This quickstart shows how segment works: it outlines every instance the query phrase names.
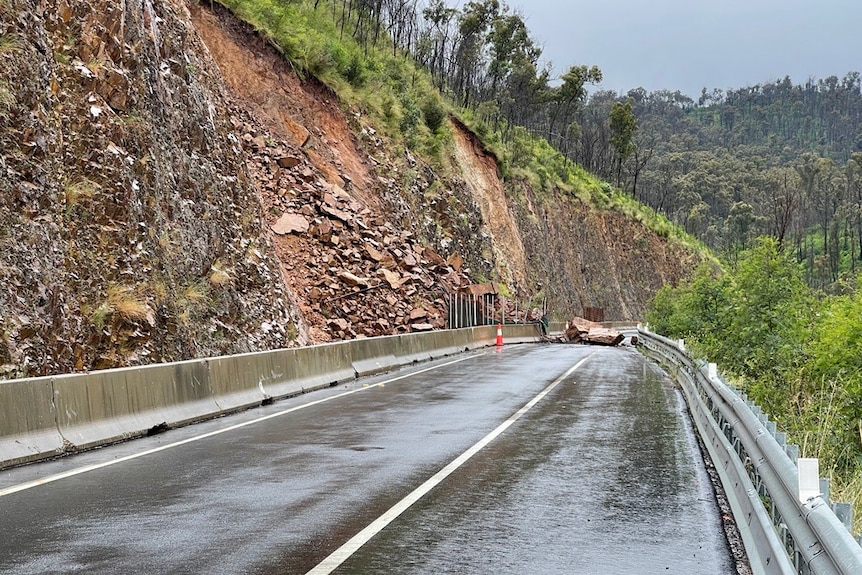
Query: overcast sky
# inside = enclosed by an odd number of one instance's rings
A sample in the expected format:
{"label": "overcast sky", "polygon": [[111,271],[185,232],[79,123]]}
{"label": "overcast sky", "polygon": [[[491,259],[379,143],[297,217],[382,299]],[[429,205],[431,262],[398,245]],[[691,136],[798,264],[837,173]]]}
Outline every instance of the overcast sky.
{"label": "overcast sky", "polygon": [[777,80],[789,75],[795,84],[803,83],[810,77],[824,78],[833,75],[843,78],[849,70],[862,72],[862,0],[508,0],[508,5],[523,15],[535,41],[543,47],[543,59],[552,62],[557,76],[574,64],[598,65],[604,76],[603,88],[624,92],[637,87],[652,91],[662,89],[678,90],[697,100],[702,88],[737,88]]}

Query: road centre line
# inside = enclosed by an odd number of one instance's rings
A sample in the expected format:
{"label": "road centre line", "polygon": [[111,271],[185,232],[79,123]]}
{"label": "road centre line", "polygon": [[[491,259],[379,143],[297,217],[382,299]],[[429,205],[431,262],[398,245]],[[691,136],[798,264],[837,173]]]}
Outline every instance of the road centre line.
{"label": "road centre line", "polygon": [[329,575],[388,525],[481,450],[529,411],[556,387],[584,364],[594,354],[592,353],[582,359],[555,380],[508,419],[405,497],[310,570],[305,575]]}
{"label": "road centre line", "polygon": [[0,497],[6,496],[71,477],[111,466],[205,439],[259,423],[317,405],[377,387],[381,387],[394,382],[462,362],[475,357],[475,354],[388,379],[384,381],[354,389],[332,396],[320,399],[248,421],[141,452],[129,455],[105,462],[85,466],[42,478],[11,486],[0,490]]}

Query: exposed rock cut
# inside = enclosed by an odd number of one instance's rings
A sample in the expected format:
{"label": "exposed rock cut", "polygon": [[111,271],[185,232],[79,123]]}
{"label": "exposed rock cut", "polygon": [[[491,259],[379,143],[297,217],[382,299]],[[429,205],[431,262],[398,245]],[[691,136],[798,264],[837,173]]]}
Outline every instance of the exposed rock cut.
{"label": "exposed rock cut", "polygon": [[[221,77],[191,25],[186,4],[179,0],[123,4],[107,0],[32,2],[6,0],[0,4],[0,37],[14,41],[14,50],[0,50],[0,361],[7,365],[0,377],[30,376],[266,349],[290,344],[293,321],[268,238],[262,234],[260,202],[248,179],[241,147],[231,132]],[[279,327],[264,331],[263,324]]]}

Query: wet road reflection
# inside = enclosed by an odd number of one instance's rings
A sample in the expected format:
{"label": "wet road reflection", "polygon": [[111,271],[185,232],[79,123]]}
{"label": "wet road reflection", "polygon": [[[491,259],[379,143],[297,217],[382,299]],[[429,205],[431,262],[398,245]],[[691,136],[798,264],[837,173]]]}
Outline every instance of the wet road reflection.
{"label": "wet road reflection", "polygon": [[541,406],[472,462],[461,473],[415,507],[337,571],[341,573],[425,573],[696,574],[724,574],[734,572],[709,480],[704,470],[692,430],[684,414],[684,400],[663,375],[634,354],[605,349]]}
{"label": "wet road reflection", "polygon": [[73,457],[0,473],[0,488],[162,447],[215,431],[230,431],[0,498],[0,573],[304,573],[514,414],[561,374],[589,354],[596,354],[527,413],[341,565],[337,573],[727,573],[730,560],[709,485],[679,398],[671,384],[631,349],[599,349],[582,346],[508,346],[500,353],[488,351],[354,382],[225,418]]}

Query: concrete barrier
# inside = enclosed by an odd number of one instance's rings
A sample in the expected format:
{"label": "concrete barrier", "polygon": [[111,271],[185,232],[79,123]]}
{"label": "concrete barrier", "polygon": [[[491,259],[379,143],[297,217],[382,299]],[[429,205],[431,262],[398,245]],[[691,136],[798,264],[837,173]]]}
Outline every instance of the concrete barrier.
{"label": "concrete barrier", "polygon": [[265,392],[265,385],[284,380],[286,375],[277,363],[276,356],[278,352],[262,352],[212,358],[205,360],[208,367],[208,381],[213,396],[221,411],[233,411],[256,406],[272,397]]}
{"label": "concrete barrier", "polygon": [[388,371],[400,366],[400,362],[394,353],[397,348],[398,336],[386,336],[382,337],[352,340],[345,343],[349,346],[353,369],[357,377],[366,376]]}
{"label": "concrete barrier", "polygon": [[263,384],[266,393],[276,399],[295,395],[327,387],[354,378],[355,374],[350,353],[349,341],[279,351],[272,365],[272,370],[284,374],[284,379]]}
{"label": "concrete barrier", "polygon": [[435,357],[439,357],[442,355],[452,355],[484,347],[484,343],[473,343],[474,328],[470,328],[453,330],[447,331],[446,345],[445,352]]}
{"label": "concrete barrier", "polygon": [[494,346],[496,342],[496,325],[488,325],[471,328],[471,333],[468,339],[467,344],[470,349],[475,349],[488,346]]}
{"label": "concrete barrier", "polygon": [[564,334],[566,327],[566,322],[550,322],[548,326],[548,330],[549,334],[555,335]]}
{"label": "concrete barrier", "polygon": [[407,365],[418,362],[429,361],[433,356],[432,349],[439,343],[430,339],[435,332],[429,333],[415,333],[399,335],[396,344],[395,342],[396,350],[395,354],[401,365]]}
{"label": "concrete barrier", "polygon": [[25,380],[19,380],[0,382],[0,468],[21,464],[62,453],[65,445],[57,427],[53,398],[52,378],[44,377]]}
{"label": "concrete barrier", "polygon": [[[140,436],[148,433],[259,405],[265,401],[304,393],[362,376],[383,372],[416,362],[439,358],[496,344],[496,324],[478,327],[355,340],[307,347],[78,374],[0,382],[0,468]],[[533,324],[507,324],[504,328],[504,342],[509,344],[538,341],[538,331]]]}
{"label": "concrete barrier", "polygon": [[507,324],[502,326],[504,344],[510,344],[533,343],[540,341],[542,334],[541,328],[539,324],[528,323],[530,324]]}
{"label": "concrete barrier", "polygon": [[127,368],[54,377],[54,399],[60,433],[74,449],[87,449],[97,445],[119,441],[147,434],[151,430],[181,425],[206,418],[221,411],[213,396],[209,383],[206,361],[189,361],[136,368]]}
{"label": "concrete barrier", "polygon": [[637,321],[626,320],[624,321],[616,321],[602,322],[602,327],[609,328],[621,331],[624,330],[633,330],[637,329],[638,323]]}
{"label": "concrete barrier", "polygon": [[467,348],[466,343],[470,335],[469,327],[466,329],[439,331],[433,332],[426,334],[423,340],[433,360],[457,354],[463,352]]}

